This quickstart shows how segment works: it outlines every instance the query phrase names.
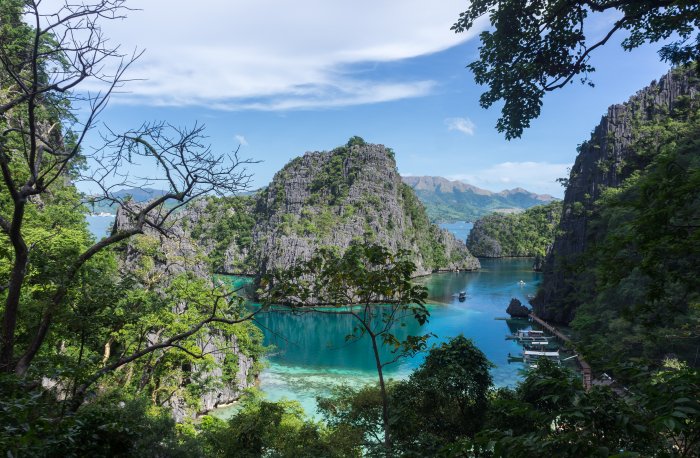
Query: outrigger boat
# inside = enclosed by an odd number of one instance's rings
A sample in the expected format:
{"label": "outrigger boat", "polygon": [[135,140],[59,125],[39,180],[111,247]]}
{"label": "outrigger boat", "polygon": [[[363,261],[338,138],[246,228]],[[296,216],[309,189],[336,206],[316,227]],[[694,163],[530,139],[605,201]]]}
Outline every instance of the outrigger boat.
{"label": "outrigger boat", "polygon": [[505,336],[507,340],[517,340],[523,342],[532,342],[537,341],[544,342],[548,342],[551,337],[545,335],[543,331],[535,330],[519,330],[514,334]]}
{"label": "outrigger boat", "polygon": [[560,357],[559,350],[553,351],[527,350],[523,350],[523,359],[525,363],[531,363],[543,358],[558,362],[560,361]]}
{"label": "outrigger boat", "polygon": [[523,362],[531,366],[532,366],[540,359],[544,358],[560,363],[560,356],[559,349],[545,348],[547,347],[539,348],[525,347],[523,352],[520,354],[515,354],[508,353],[507,361],[510,363],[513,362]]}
{"label": "outrigger boat", "polygon": [[523,342],[523,347],[525,350],[538,351],[558,351],[559,347],[555,344],[553,344],[547,341],[531,341],[527,342]]}
{"label": "outrigger boat", "polygon": [[507,359],[508,363],[515,362],[522,362],[523,360],[523,359],[522,355],[513,355],[510,353],[508,353],[508,355]]}

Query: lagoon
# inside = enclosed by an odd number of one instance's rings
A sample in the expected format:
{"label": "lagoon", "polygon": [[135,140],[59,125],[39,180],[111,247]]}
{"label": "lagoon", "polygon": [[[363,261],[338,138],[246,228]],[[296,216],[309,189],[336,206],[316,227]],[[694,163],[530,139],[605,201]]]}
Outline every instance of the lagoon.
{"label": "lagoon", "polygon": [[[432,345],[461,334],[472,339],[494,365],[492,375],[497,386],[513,386],[519,379],[523,366],[521,362],[508,363],[508,353],[518,354],[522,349],[515,341],[504,340],[505,335],[513,333],[513,323],[495,319],[506,316],[505,310],[511,298],[515,297],[526,303],[528,295],[536,293],[541,274],[532,271],[532,259],[527,258],[501,259],[481,259],[482,269],[476,272],[440,273],[416,279],[428,288],[430,319],[423,327],[412,321],[406,322],[404,328],[397,329],[397,335],[433,333]],[[378,381],[368,338],[352,343],[345,342],[345,336],[351,333],[354,323],[352,317],[310,313],[298,315],[280,312],[270,312],[257,318],[264,332],[266,344],[275,347],[268,359],[268,366],[260,375],[260,387],[269,400],[291,399],[299,401],[309,415],[316,416],[316,397],[330,394],[333,387],[343,384],[357,386]],[[407,377],[423,360],[424,354],[386,367],[386,374],[390,379]],[[105,236],[115,218],[90,215],[86,217],[91,232],[98,238]],[[441,225],[463,240],[467,236],[471,223],[458,222]],[[217,410],[214,414],[225,417],[231,414],[231,407]],[[466,291],[467,299],[461,303],[456,296],[459,291]],[[384,350],[385,359],[389,358],[389,351]]]}
{"label": "lagoon", "polygon": [[[482,269],[476,272],[444,273],[435,274],[416,280],[428,287],[430,319],[423,327],[412,321],[406,322],[406,327],[397,329],[399,335],[432,333],[436,335],[430,342],[436,344],[460,334],[472,339],[494,365],[492,375],[497,386],[511,386],[518,382],[523,366],[520,362],[508,363],[508,353],[518,354],[522,349],[516,342],[505,340],[505,335],[513,333],[513,323],[498,319],[506,316],[505,310],[511,298],[515,297],[526,303],[528,295],[535,293],[541,274],[532,271],[532,258],[511,259],[481,259]],[[269,358],[269,367],[260,375],[260,387],[269,400],[291,399],[299,401],[309,415],[316,415],[316,396],[329,395],[333,387],[343,384],[357,386],[367,383],[376,383],[377,378],[369,339],[347,343],[344,337],[352,332],[354,322],[351,316],[310,313],[298,314],[271,311],[257,318],[264,332],[266,344],[275,346]],[[386,367],[386,375],[391,378],[407,377],[421,363],[425,354],[413,357]],[[467,299],[461,303],[455,295],[460,291],[466,291]],[[231,413],[227,408],[216,412],[224,417]],[[385,359],[389,359],[389,350],[384,350]]]}
{"label": "lagoon", "polygon": [[438,224],[440,228],[445,229],[453,233],[456,237],[459,240],[466,243],[466,240],[473,226],[473,222],[459,221],[453,222],[446,222]]}
{"label": "lagoon", "polygon": [[114,226],[115,216],[113,215],[104,216],[92,215],[86,215],[86,221],[88,225],[88,229],[97,240],[99,240],[107,235],[109,231],[111,231],[113,224]]}

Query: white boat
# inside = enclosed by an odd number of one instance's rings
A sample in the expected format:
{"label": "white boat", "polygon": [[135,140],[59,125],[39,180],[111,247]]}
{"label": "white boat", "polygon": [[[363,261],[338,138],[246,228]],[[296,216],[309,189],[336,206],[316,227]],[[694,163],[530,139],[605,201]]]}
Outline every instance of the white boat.
{"label": "white boat", "polygon": [[514,336],[517,338],[522,339],[547,338],[547,336],[545,336],[544,331],[538,330],[534,330],[530,329],[532,330],[518,330]]}
{"label": "white boat", "polygon": [[523,360],[527,363],[543,358],[548,359],[559,362],[560,355],[558,350],[554,351],[525,350],[523,353]]}

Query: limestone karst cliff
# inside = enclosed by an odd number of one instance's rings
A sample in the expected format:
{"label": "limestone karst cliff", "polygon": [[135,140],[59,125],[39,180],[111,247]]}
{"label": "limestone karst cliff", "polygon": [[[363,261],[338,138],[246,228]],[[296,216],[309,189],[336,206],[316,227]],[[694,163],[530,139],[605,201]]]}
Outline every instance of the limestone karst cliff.
{"label": "limestone karst cliff", "polygon": [[473,270],[479,268],[479,261],[470,254],[465,245],[451,234],[430,223],[424,208],[410,187],[401,182],[392,152],[383,146],[360,143],[337,148],[329,152],[311,152],[293,160],[276,174],[268,188],[260,194],[256,205],[257,221],[252,232],[253,244],[258,253],[259,272],[264,272],[272,268],[285,268],[300,260],[308,259],[315,250],[322,246],[334,246],[345,250],[354,239],[382,244],[392,250],[405,249],[413,253],[417,276],[443,270]]}
{"label": "limestone karst cliff", "polygon": [[[245,389],[254,385],[257,374],[256,360],[261,356],[258,351],[251,351],[241,344],[240,337],[244,337],[243,341],[259,340],[262,345],[262,336],[252,323],[243,323],[227,330],[211,329],[199,337],[196,344],[202,354],[208,355],[201,363],[171,371],[170,377],[179,377],[174,383],[179,386],[165,403],[172,410],[174,419],[180,421],[201,412],[207,412],[221,405],[236,401]],[[201,280],[212,285],[212,272],[204,251],[191,236],[189,224],[197,213],[189,209],[172,216],[165,225],[166,231],[158,231],[147,226],[143,233],[134,237],[122,247],[119,259],[122,275],[132,281],[142,290],[163,293],[180,275],[186,275],[195,280]],[[128,212],[121,208],[117,212],[113,231],[126,229],[132,224]],[[186,391],[193,380],[213,380],[214,384],[203,384],[196,389],[195,399]],[[158,344],[162,337],[158,328],[152,327],[147,338],[150,344]],[[225,374],[225,368],[233,368],[233,374]],[[142,204],[133,203],[129,206],[133,209]],[[182,306],[174,303],[175,309]]]}
{"label": "limestone karst cliff", "polygon": [[655,81],[622,104],[612,106],[592,133],[591,138],[580,146],[578,155],[568,178],[561,221],[553,247],[545,262],[543,284],[533,303],[534,311],[543,318],[564,323],[571,321],[579,304],[573,292],[575,283],[584,280],[577,278],[577,271],[589,243],[591,228],[591,216],[595,211],[595,203],[606,188],[617,187],[634,172],[643,169],[652,159],[647,155],[640,155],[634,145],[640,130],[645,124],[668,117],[676,108],[698,99],[700,92],[700,82],[695,69],[676,69],[663,76],[659,81]]}
{"label": "limestone karst cliff", "polygon": [[393,251],[404,249],[412,252],[417,276],[437,271],[474,270],[480,268],[479,263],[462,242],[430,222],[424,207],[410,187],[401,181],[391,150],[381,145],[372,145],[357,141],[327,152],[310,152],[291,161],[275,175],[270,185],[254,195],[225,198],[212,198],[195,204],[188,209],[190,221],[188,225],[193,237],[209,256],[214,270],[221,273],[259,275],[275,268],[283,269],[309,258],[320,247],[334,246],[343,251],[354,241],[379,243]]}

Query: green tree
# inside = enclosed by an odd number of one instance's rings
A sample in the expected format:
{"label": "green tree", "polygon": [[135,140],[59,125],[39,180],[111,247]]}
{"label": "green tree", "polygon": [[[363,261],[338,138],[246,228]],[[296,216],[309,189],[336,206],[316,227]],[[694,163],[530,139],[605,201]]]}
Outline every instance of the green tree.
{"label": "green tree", "polygon": [[700,270],[700,164],[697,151],[700,134],[700,113],[696,107],[661,120],[650,122],[635,129],[633,146],[647,166],[633,174],[619,188],[607,189],[596,203],[588,232],[590,243],[576,270],[574,295],[578,305],[572,325],[583,350],[590,361],[599,367],[615,372],[621,367],[631,363],[648,364],[657,368],[670,353],[696,366],[700,344],[700,281],[696,273]]}
{"label": "green tree", "polygon": [[[297,310],[311,306],[313,312],[350,315],[358,323],[346,340],[358,340],[367,336],[371,341],[381,393],[384,442],[387,454],[392,450],[388,394],[383,372],[385,367],[404,357],[423,350],[430,335],[408,336],[401,341],[396,335],[394,328],[405,320],[413,318],[421,325],[427,321],[429,313],[424,304],[427,297],[426,289],[411,282],[415,267],[408,252],[402,251],[395,254],[378,245],[366,245],[354,243],[341,255],[330,249],[322,249],[309,260],[285,271],[278,271],[268,274],[261,283],[264,301],[269,304],[285,304]],[[395,356],[388,361],[383,361],[380,354],[380,345],[390,346]]]}
{"label": "green tree", "polygon": [[397,448],[401,451],[403,456],[420,456],[437,454],[446,444],[452,443],[461,438],[473,437],[482,428],[488,405],[488,393],[493,381],[489,371],[492,365],[472,341],[460,335],[441,345],[431,349],[423,364],[405,381],[397,382],[391,391],[392,427]]}
{"label": "green tree", "polygon": [[[381,456],[385,451],[382,415],[383,408],[381,391],[378,385],[367,384],[359,389],[344,385],[334,388],[330,396],[317,398],[318,407],[327,425],[337,431],[341,431],[358,443],[362,444],[363,449],[371,456],[376,455]],[[390,394],[390,399],[395,399],[391,394],[396,383],[387,383],[387,389]],[[392,414],[392,419],[397,416]]]}
{"label": "green tree", "polygon": [[[624,49],[631,50],[647,42],[656,42],[672,38],[671,42],[662,46],[659,52],[661,59],[676,66],[700,59],[700,5],[694,0],[473,0],[452,27],[457,33],[472,29],[482,16],[488,15],[491,29],[481,33],[480,59],[467,66],[474,72],[476,83],[485,85],[489,88],[480,98],[481,107],[487,108],[502,100],[503,106],[496,128],[509,139],[520,137],[532,119],[539,117],[544,93],[564,87],[575,79],[593,85],[588,75],[596,69],[591,63],[591,54],[598,48],[606,44],[617,31],[628,33],[622,44]],[[617,19],[608,31],[595,38],[590,37],[591,23],[602,16],[611,13],[617,14]]]}
{"label": "green tree", "polygon": [[636,381],[625,394],[618,386],[617,391],[605,386],[595,386],[589,391],[584,391],[577,375],[544,360],[536,369],[530,370],[515,390],[501,389],[494,392],[489,403],[487,424],[474,441],[455,443],[451,448],[455,453],[478,450],[484,456],[504,457],[513,456],[531,457],[548,456],[574,457],[589,456],[603,457],[616,456],[696,456],[698,449],[698,417],[700,410],[696,395],[698,387],[698,375],[696,371],[685,368],[657,372],[637,371]]}
{"label": "green tree", "polygon": [[268,402],[253,396],[244,400],[238,412],[227,421],[217,419],[213,417],[204,417],[196,429],[197,442],[201,447],[202,456],[254,458],[265,456],[285,458],[302,457],[360,457],[359,444],[330,430],[322,424],[305,419],[302,406],[293,401]]}
{"label": "green tree", "polygon": [[[80,301],[81,281],[89,277],[89,269],[99,263],[99,258],[123,241],[143,232],[146,227],[167,233],[167,221],[175,209],[199,196],[213,192],[230,193],[241,189],[249,179],[236,155],[215,154],[202,144],[202,127],[178,129],[162,124],[152,124],[121,134],[108,134],[104,149],[87,154],[82,151],[82,142],[115,88],[120,87],[127,69],[137,56],[124,56],[109,42],[100,29],[101,21],[121,18],[127,9],[122,0],[109,0],[77,5],[59,5],[52,12],[42,3],[13,1],[1,2],[0,80],[3,84],[0,103],[0,240],[3,259],[0,282],[2,313],[0,333],[0,371],[26,375],[44,348],[59,318],[70,318],[72,304]],[[82,217],[79,198],[73,186],[74,181],[86,181],[102,192],[97,199],[120,205],[134,223],[95,242],[88,236]],[[133,205],[112,191],[119,184],[124,168],[147,161],[160,165],[167,193],[142,206]],[[79,91],[80,85],[90,78],[106,81],[106,89],[96,95]],[[169,337],[170,344],[194,334],[210,321],[195,323]],[[124,362],[151,352],[143,348],[130,355],[124,355]],[[109,61],[117,62],[115,72],[102,73]],[[76,100],[88,110],[79,111],[70,107]],[[165,208],[166,202],[175,202],[174,207]],[[84,166],[86,161],[92,165],[88,172]]]}

